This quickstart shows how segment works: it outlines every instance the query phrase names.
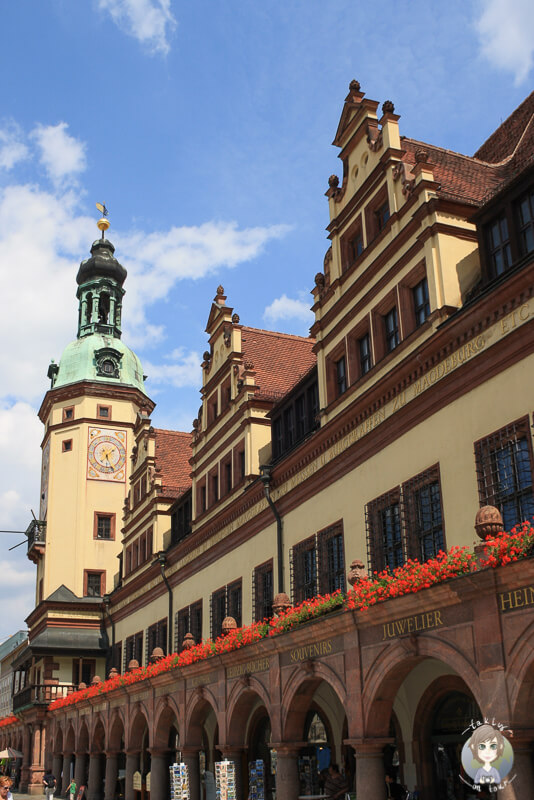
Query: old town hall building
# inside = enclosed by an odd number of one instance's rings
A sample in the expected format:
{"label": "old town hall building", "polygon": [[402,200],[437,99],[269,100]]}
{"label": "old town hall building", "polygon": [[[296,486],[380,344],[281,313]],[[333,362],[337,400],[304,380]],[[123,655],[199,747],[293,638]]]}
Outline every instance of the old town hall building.
{"label": "old town hall building", "polygon": [[[481,506],[499,509],[505,531],[534,515],[533,474],[534,346],[534,93],[469,157],[406,136],[392,103],[371,101],[352,80],[335,135],[342,172],[328,181],[329,246],[311,292],[315,321],[307,338],[253,328],[233,310],[220,286],[207,313],[200,410],[190,433],[155,428],[140,362],[120,338],[125,273],[104,230],[78,271],[78,337],[49,368],[51,384],[38,413],[44,426],[40,515],[28,532],[28,555],[37,565],[36,606],[28,618],[29,642],[15,660],[14,714],[0,728],[0,745],[20,749],[22,790],[41,793],[43,769],[51,767],[64,792],[72,778],[86,787],[89,800],[168,798],[170,763],[187,764],[191,799],[200,799],[202,773],[224,758],[234,762],[238,800],[251,793],[250,762],[263,763],[266,799],[287,800],[319,794],[318,773],[332,761],[341,765],[357,798],[384,798],[387,772],[425,800],[458,800],[472,796],[461,775],[462,735],[473,719],[494,718],[513,731],[514,781],[501,790],[502,798],[524,798],[532,795],[534,739],[534,562],[529,558],[494,569],[489,567],[365,609],[332,612],[282,633],[134,681],[148,664],[220,636],[225,625],[245,626],[273,616],[273,608],[346,589],[349,569],[353,579],[475,542],[474,517]],[[89,696],[74,694],[81,684],[99,686],[110,676],[131,676]],[[74,701],[47,708],[56,698]]]}

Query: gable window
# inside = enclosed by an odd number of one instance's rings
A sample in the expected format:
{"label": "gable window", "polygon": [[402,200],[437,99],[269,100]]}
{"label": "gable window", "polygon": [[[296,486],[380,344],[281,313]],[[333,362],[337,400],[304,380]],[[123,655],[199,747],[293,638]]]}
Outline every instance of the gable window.
{"label": "gable window", "polygon": [[530,191],[520,198],[517,204],[517,217],[520,241],[520,249],[521,255],[526,255],[534,251],[534,188],[529,190]]}
{"label": "gable window", "polygon": [[358,348],[360,371],[360,377],[370,371],[372,365],[371,352],[371,345],[369,332],[367,333],[358,340]]}
{"label": "gable window", "polygon": [[394,307],[387,313],[384,316],[385,337],[386,351],[389,352],[393,351],[400,343],[400,335],[399,330],[398,315],[396,306],[392,306]]}
{"label": "gable window", "polygon": [[502,214],[487,225],[487,235],[489,258],[493,275],[498,276],[504,273],[512,264],[512,259],[507,220],[506,216]]}
{"label": "gable window", "polygon": [[533,471],[533,457],[528,418],[523,418],[512,423],[475,444],[475,451],[480,501],[482,505],[494,505],[502,512],[504,529],[509,530],[516,524],[529,518],[534,514]]}
{"label": "gable window", "polygon": [[350,264],[354,263],[362,254],[364,249],[363,236],[361,229],[360,228],[354,236],[349,239],[348,244],[348,253]]}
{"label": "gable window", "polygon": [[412,291],[414,307],[414,313],[416,326],[422,325],[426,320],[430,314],[430,308],[428,286],[427,278],[424,278],[413,287]]}
{"label": "gable window", "polygon": [[380,204],[380,206],[374,211],[374,215],[376,222],[376,228],[378,234],[385,228],[390,216],[389,205],[387,200],[386,200]]}
{"label": "gable window", "polygon": [[272,617],[273,589],[273,561],[271,560],[264,564],[255,568],[253,572],[253,599],[254,621],[260,621]]}
{"label": "gable window", "polygon": [[347,384],[346,361],[345,356],[343,356],[335,362],[337,392],[338,397],[347,390]]}

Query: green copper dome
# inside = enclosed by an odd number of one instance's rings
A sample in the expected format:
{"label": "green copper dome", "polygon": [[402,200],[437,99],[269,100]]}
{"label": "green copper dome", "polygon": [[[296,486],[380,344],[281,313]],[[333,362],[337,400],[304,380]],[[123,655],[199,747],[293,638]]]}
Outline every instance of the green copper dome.
{"label": "green copper dome", "polygon": [[142,367],[138,356],[118,338],[96,333],[78,339],[68,344],[62,355],[57,373],[53,376],[49,374],[53,382],[51,387],[56,388],[81,381],[91,381],[130,386],[138,389],[145,393]]}

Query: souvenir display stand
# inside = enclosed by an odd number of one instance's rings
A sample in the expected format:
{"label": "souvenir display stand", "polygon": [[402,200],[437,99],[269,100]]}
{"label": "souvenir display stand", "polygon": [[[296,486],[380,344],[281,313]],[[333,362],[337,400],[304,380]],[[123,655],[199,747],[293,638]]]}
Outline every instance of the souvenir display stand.
{"label": "souvenir display stand", "polygon": [[265,789],[264,768],[264,764],[263,760],[257,760],[249,763],[249,800],[265,800]]}
{"label": "souvenir display stand", "polygon": [[215,763],[216,798],[216,800],[236,800],[236,786],[235,765],[233,761],[224,760],[224,761]]}
{"label": "souvenir display stand", "polygon": [[174,763],[170,768],[170,800],[190,800],[190,786],[189,781],[188,768],[185,763]]}

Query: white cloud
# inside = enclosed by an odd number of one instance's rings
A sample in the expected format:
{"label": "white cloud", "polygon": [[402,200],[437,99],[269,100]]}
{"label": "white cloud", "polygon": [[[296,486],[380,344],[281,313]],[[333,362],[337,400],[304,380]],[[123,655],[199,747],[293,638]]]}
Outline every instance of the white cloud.
{"label": "white cloud", "polygon": [[526,79],[533,65],[534,49],[534,4],[529,0],[483,0],[481,7],[481,14],[476,23],[476,28],[479,38],[481,50],[484,56],[496,67],[514,73],[515,83],[520,84]]}
{"label": "white cloud", "polygon": [[265,319],[272,323],[282,320],[295,319],[307,322],[310,326],[314,322],[313,315],[310,309],[310,302],[303,299],[290,299],[285,293],[280,297],[275,299],[265,310],[263,315]]}
{"label": "white cloud", "polygon": [[186,353],[183,348],[179,348],[163,358],[172,363],[156,364],[145,361],[143,366],[145,371],[149,377],[150,384],[168,384],[179,388],[186,387],[198,388],[202,382],[201,368],[200,365],[202,360],[200,354],[194,351]]}
{"label": "white cloud", "polygon": [[157,326],[151,329],[146,325],[145,308],[149,303],[165,298],[176,283],[184,279],[200,279],[222,267],[233,267],[257,257],[269,241],[280,238],[291,229],[286,225],[277,225],[244,229],[239,229],[236,222],[208,222],[198,226],[174,227],[168,231],[151,233],[133,232],[126,236],[116,236],[115,241],[131,276],[136,276],[128,285],[129,296],[127,337],[132,346],[137,347],[151,344],[162,339],[162,330]]}
{"label": "white cloud", "polygon": [[15,123],[10,123],[0,130],[0,168],[8,170],[12,169],[18,162],[28,157],[28,149],[22,140],[22,133],[19,127]]}
{"label": "white cloud", "polygon": [[54,184],[60,184],[85,169],[86,164],[84,143],[67,133],[68,123],[60,122],[56,125],[43,126],[38,124],[32,135],[35,139],[40,150],[40,160]]}
{"label": "white cloud", "polygon": [[99,0],[99,8],[109,13],[116,25],[148,48],[149,52],[167,54],[170,48],[169,37],[176,26],[176,21],[171,11],[171,0]]}

